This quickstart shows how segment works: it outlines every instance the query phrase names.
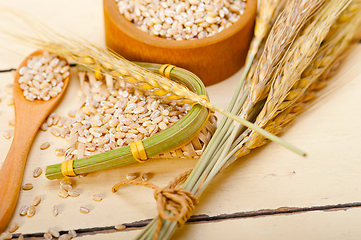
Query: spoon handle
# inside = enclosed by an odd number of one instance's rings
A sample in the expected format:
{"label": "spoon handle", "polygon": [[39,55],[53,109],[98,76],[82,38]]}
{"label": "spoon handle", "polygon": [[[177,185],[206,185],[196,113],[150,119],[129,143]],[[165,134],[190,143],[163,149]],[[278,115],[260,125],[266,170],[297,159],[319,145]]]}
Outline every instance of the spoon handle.
{"label": "spoon handle", "polygon": [[33,125],[30,129],[28,124],[21,125],[17,123],[15,130],[14,137],[10,149],[0,170],[0,233],[3,232],[10,221],[16,206],[21,186],[24,169],[28,154],[31,146],[39,127]]}

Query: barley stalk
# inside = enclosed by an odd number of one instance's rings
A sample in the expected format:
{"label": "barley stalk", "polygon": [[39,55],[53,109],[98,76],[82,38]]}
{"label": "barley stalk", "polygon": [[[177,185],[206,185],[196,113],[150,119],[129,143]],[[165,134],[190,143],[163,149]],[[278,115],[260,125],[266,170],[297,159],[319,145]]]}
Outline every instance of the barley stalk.
{"label": "barley stalk", "polygon": [[[264,46],[262,54],[259,59],[253,75],[249,75],[243,86],[243,93],[249,92],[248,96],[239,108],[243,108],[241,110],[240,116],[245,119],[249,119],[249,115],[254,109],[257,102],[259,102],[266,97],[268,93],[273,80],[272,76],[276,67],[282,59],[284,54],[287,52],[301,28],[307,20],[311,18],[316,11],[324,4],[325,0],[315,0],[309,1],[296,0],[287,2],[285,8],[278,18],[269,34]],[[224,158],[230,150],[231,145],[236,138],[243,137],[239,135],[243,127],[241,124],[237,123],[227,140],[227,147],[223,148],[220,158]],[[250,54],[252,59],[255,53],[251,49]],[[269,15],[266,8],[264,8],[264,14]],[[258,31],[262,33],[264,36],[266,31]],[[270,17],[265,17],[272,21]]]}
{"label": "barley stalk", "polygon": [[113,52],[105,50],[86,41],[79,41],[70,39],[55,32],[47,26],[24,14],[20,14],[8,8],[8,12],[22,21],[39,36],[39,38],[9,30],[2,30],[1,32],[24,44],[43,49],[56,54],[70,59],[77,63],[84,65],[92,69],[97,69],[114,77],[119,77],[143,89],[145,89],[157,95],[162,96],[171,100],[175,100],[180,99],[187,103],[199,104],[207,108],[220,113],[260,133],[269,139],[278,143],[299,154],[305,156],[304,152],[289,144],[277,137],[268,133],[267,131],[232,113],[216,106],[200,96],[190,91],[185,87],[160,75],[155,74],[130,62]]}
{"label": "barley stalk", "polygon": [[[199,196],[209,183],[219,172],[222,167],[226,164],[220,156],[215,153],[218,148],[213,146],[215,141],[211,141],[203,155],[200,160],[197,164],[193,171],[192,174],[184,185],[183,188],[190,191],[195,195]],[[177,223],[171,223],[168,221],[163,222],[163,228],[159,236],[162,239],[169,239],[173,233],[177,226]],[[144,231],[137,239],[149,239],[153,234],[154,227],[151,225],[156,223],[155,219]],[[285,110],[287,110],[289,114],[285,111],[278,115],[279,118],[283,114],[289,118],[284,118],[282,123],[285,128],[288,121],[292,121],[295,115],[291,115],[293,109],[289,107]],[[283,55],[288,50],[288,46],[282,54]],[[306,101],[307,98],[303,98],[302,100]],[[293,107],[296,107],[296,103],[294,103]],[[193,173],[194,172],[201,172],[198,174]],[[302,103],[297,102],[298,106]],[[252,112],[253,108],[248,111]],[[303,102],[303,104],[307,104],[307,102]],[[247,134],[247,130],[243,132]],[[306,58],[305,63],[306,65],[307,63]],[[278,44],[275,41],[274,44]],[[219,138],[223,138],[220,135]],[[299,97],[299,102],[301,99]],[[272,80],[269,82],[272,83]],[[322,84],[319,86],[322,87]]]}
{"label": "barley stalk", "polygon": [[263,44],[269,33],[271,28],[276,20],[281,10],[283,10],[286,0],[265,0],[260,2],[255,23],[254,36],[250,44],[250,45],[245,63],[244,71],[243,72],[239,84],[232,100],[230,104],[230,108],[233,108],[235,102],[241,91],[242,85],[247,84],[246,76],[253,76],[254,71],[258,61],[263,51]]}
{"label": "barley stalk", "polygon": [[[189,191],[194,195],[199,196],[209,183],[218,173],[224,163],[222,158],[220,157],[219,150],[227,147],[227,143],[223,144],[226,138],[228,138],[227,131],[229,125],[226,124],[226,120],[222,122],[202,156],[184,185],[183,188]],[[283,13],[283,16],[288,15],[290,19],[297,18],[301,15],[304,17],[302,21],[298,23],[297,21],[292,21],[293,25],[298,27],[292,31],[298,31],[306,20],[310,18],[315,11],[323,4],[323,1],[311,1],[311,5],[308,9],[309,13],[305,8],[299,8],[308,2],[294,1],[298,3],[293,5],[293,8],[289,7],[287,11],[295,11],[292,13]],[[159,238],[164,239],[169,239],[174,232],[177,226],[177,223],[173,223],[166,221],[160,233]],[[150,239],[154,232],[154,227],[157,220],[153,220],[145,229],[142,234],[136,239]],[[286,51],[296,35],[296,33],[292,33],[292,37],[288,38],[287,46],[281,41],[276,43],[282,43],[284,52]],[[274,57],[278,62],[282,57],[283,52],[279,52],[280,56],[276,55]],[[241,106],[245,99],[241,97],[239,105]],[[255,105],[254,103],[247,112],[251,112]],[[280,21],[279,24],[285,24],[286,21]],[[233,98],[229,109],[233,107]],[[222,147],[220,148],[216,147],[222,142]],[[272,41],[269,44],[270,49],[272,49]],[[284,25],[291,29],[294,26]],[[262,56],[264,57],[271,52],[267,52]],[[245,89],[244,93],[246,93],[250,90]],[[307,18],[303,13],[307,12]],[[271,67],[270,71],[272,74],[273,70]],[[272,52],[274,54],[278,54],[278,52]],[[274,63],[274,67],[278,64]],[[236,92],[236,96],[238,96],[237,91]],[[292,3],[288,4],[292,6]],[[275,28],[280,29],[281,27]],[[259,66],[264,66],[260,64]],[[253,88],[251,94],[252,94]]]}
{"label": "barley stalk", "polygon": [[[325,74],[328,80],[330,76],[329,71],[334,71],[334,63],[337,67],[341,58],[340,56],[348,47],[353,40],[353,38],[361,22],[361,3],[349,5],[346,9],[339,17],[338,19],[342,19],[352,11],[353,17],[348,19],[347,24],[342,27],[338,27],[337,31],[332,32],[333,38],[327,38],[323,41],[321,46],[308,68],[304,70],[299,80],[295,83],[290,91],[277,110],[273,112],[271,119],[267,120],[264,128],[274,134],[277,135],[285,131],[288,126],[311,99],[314,99],[318,91],[326,85],[325,77],[322,78],[321,75]],[[237,157],[245,155],[252,149],[264,145],[267,141],[261,136],[254,132],[251,132],[248,139],[244,140],[245,144],[237,153]],[[263,117],[265,116],[259,115],[258,117]]]}
{"label": "barley stalk", "polygon": [[335,0],[331,0],[321,11],[309,25],[304,28],[284,58],[283,63],[278,69],[276,73],[273,77],[274,81],[271,87],[265,106],[259,115],[256,121],[256,124],[262,127],[268,122],[277,111],[281,111],[283,108],[283,104],[286,97],[291,98],[295,95],[298,93],[290,92],[291,88],[300,80],[301,74],[311,62],[317,52],[331,25],[337,18],[337,17],[350,2],[350,0],[343,0],[339,1]]}
{"label": "barley stalk", "polygon": [[[258,61],[263,51],[264,47],[263,45],[269,33],[271,28],[279,14],[279,13],[284,7],[286,0],[264,0],[266,1],[261,1],[255,24],[254,37],[251,42],[249,50],[247,56],[243,72],[233,97],[229,105],[228,110],[237,115],[243,104],[243,100],[239,99],[236,106],[235,105],[236,101],[240,95],[248,96],[249,89],[243,90],[242,94],[241,94],[242,86],[249,85],[250,78],[246,76],[253,76],[254,71]],[[219,132],[216,132],[214,138],[218,138],[216,136],[226,134],[227,137],[231,133],[233,128],[231,119],[224,117],[219,125],[223,129]],[[218,149],[223,148],[224,140],[218,145]],[[241,128],[242,124],[237,124],[236,129]],[[224,152],[228,151],[228,148],[224,148]]]}
{"label": "barley stalk", "polygon": [[332,39],[333,37],[338,31],[340,29],[347,26],[351,19],[353,19],[359,10],[361,2],[361,0],[353,0],[350,4],[345,10],[333,25],[332,25],[330,30],[328,34],[325,39],[326,40]]}
{"label": "barley stalk", "polygon": [[[259,10],[257,14],[254,33],[254,37],[251,42],[247,57],[246,63],[248,62],[252,63],[249,69],[245,69],[245,73],[244,74],[249,76],[253,76],[258,61],[263,51],[263,47],[265,40],[270,32],[271,28],[279,15],[279,14],[283,9],[286,3],[286,0],[265,0],[260,2]],[[245,84],[247,85],[247,81]]]}
{"label": "barley stalk", "polygon": [[287,2],[284,10],[280,15],[274,25],[272,31],[271,31],[265,44],[264,50],[257,64],[254,75],[253,75],[249,86],[244,85],[244,88],[250,88],[250,92],[243,106],[242,110],[241,117],[246,119],[255,104],[267,96],[272,78],[272,73],[296,36],[301,27],[324,3],[324,0],[313,0],[311,1],[297,0]]}
{"label": "barley stalk", "polygon": [[[276,135],[284,133],[290,126],[298,115],[303,112],[305,108],[309,108],[310,106],[314,104],[314,101],[324,94],[322,90],[328,85],[330,78],[332,78],[339,69],[339,67],[344,57],[345,57],[349,54],[343,54],[343,56],[340,56],[327,68],[324,71],[307,89],[300,98],[277,116],[266,124],[265,129]],[[254,148],[260,147],[269,142],[264,138],[256,134],[255,135],[250,142],[249,146],[247,146],[250,150]],[[243,152],[241,155],[245,153]]]}

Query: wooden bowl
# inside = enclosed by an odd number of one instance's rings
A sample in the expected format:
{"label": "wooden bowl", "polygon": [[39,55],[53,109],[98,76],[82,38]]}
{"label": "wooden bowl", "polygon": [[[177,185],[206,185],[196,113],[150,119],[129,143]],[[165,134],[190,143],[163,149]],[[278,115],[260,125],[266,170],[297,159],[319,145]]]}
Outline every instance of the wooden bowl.
{"label": "wooden bowl", "polygon": [[188,70],[196,74],[203,82],[207,86],[221,81],[231,76],[243,66],[253,33],[254,21],[256,14],[256,10],[257,0],[248,0],[246,8],[243,14],[237,22],[230,27],[210,37],[201,39],[180,41],[174,40],[169,40],[147,34],[139,29],[123,17],[119,12],[115,0],[103,0],[105,28],[106,42],[107,46],[129,60],[165,64],[171,64]]}

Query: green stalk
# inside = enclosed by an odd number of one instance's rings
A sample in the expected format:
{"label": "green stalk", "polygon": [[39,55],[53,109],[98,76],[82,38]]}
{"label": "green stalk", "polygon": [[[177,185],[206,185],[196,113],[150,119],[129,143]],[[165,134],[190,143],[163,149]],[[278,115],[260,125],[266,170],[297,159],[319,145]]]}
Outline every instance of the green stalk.
{"label": "green stalk", "polygon": [[[233,121],[228,118],[224,116],[221,121],[216,131],[212,137],[207,147],[188,178],[182,187],[187,190],[187,185],[194,185],[199,178],[203,170],[208,165],[208,161],[204,160],[212,156],[213,153],[218,146],[228,129],[230,125]],[[247,61],[245,69],[242,75],[235,92],[230,103],[228,107],[228,111],[232,111],[237,100],[245,79],[251,66],[254,56]],[[242,97],[241,102],[245,101],[246,97]],[[224,126],[227,125],[227,127]]]}
{"label": "green stalk", "polygon": [[[230,134],[231,134],[234,127],[234,126],[230,124],[234,121],[228,119],[225,125],[222,130],[227,130],[226,134],[222,134],[223,138],[222,136],[221,142],[217,144],[217,147],[210,159],[213,159],[204,170],[201,176],[197,179],[197,183],[192,184],[192,189],[185,189],[195,194],[195,189],[198,189],[199,187],[202,183],[202,179],[206,179],[207,176],[216,162],[220,157],[221,151],[222,153],[222,148],[224,148],[228,138]],[[237,103],[232,112],[234,113],[238,113],[247,97],[249,91],[246,91],[245,93]],[[227,125],[228,122],[228,126]]]}
{"label": "green stalk", "polygon": [[305,152],[290,144],[286,142],[280,138],[272,134],[260,127],[254,124],[227,111],[217,107],[218,106],[213,106],[212,110],[219,112],[228,117],[238,122],[262,135],[272,141],[277,143],[290,150],[302,156],[306,156]]}

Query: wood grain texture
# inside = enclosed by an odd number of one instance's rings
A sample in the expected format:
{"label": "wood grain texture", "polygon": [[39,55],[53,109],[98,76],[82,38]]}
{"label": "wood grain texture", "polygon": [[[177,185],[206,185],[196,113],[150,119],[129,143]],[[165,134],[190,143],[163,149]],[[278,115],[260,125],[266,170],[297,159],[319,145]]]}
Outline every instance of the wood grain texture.
{"label": "wood grain texture", "polygon": [[[85,37],[87,39],[92,39],[92,42],[105,47],[104,27],[102,9],[102,0],[97,0],[63,1],[59,0],[47,1],[42,0],[22,1],[14,1],[0,0],[0,4],[17,9],[38,19],[49,26],[53,29],[58,32],[72,35]],[[8,41],[0,36],[0,70],[11,68],[17,68],[18,65],[27,54],[31,53],[34,49],[12,41]],[[8,26],[20,26],[6,18],[2,23]],[[66,13],[66,17],[62,16]]]}
{"label": "wood grain texture", "polygon": [[104,16],[106,43],[108,47],[114,50],[127,59],[137,61],[161,63],[169,63],[186,69],[196,74],[203,81],[206,86],[222,81],[234,74],[243,66],[253,32],[253,28],[256,11],[256,0],[248,0],[246,8],[242,16],[234,25],[218,34],[207,38],[188,41],[184,41],[168,40],[149,35],[140,30],[127,20],[119,13],[118,8],[114,0],[104,0]]}

